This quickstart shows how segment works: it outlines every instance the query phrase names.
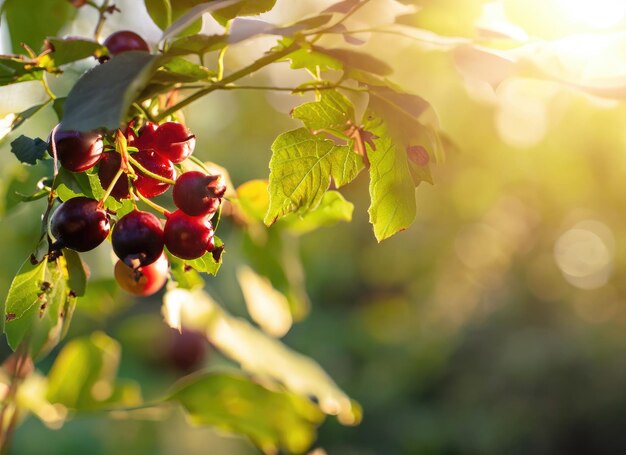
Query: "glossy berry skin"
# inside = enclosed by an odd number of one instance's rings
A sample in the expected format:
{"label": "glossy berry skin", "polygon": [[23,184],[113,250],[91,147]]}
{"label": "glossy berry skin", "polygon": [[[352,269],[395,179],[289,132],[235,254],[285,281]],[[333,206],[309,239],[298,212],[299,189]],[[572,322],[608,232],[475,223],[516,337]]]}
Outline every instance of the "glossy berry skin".
{"label": "glossy berry skin", "polygon": [[68,248],[80,252],[90,251],[102,243],[108,235],[110,230],[109,216],[103,208],[98,207],[98,201],[85,197],[77,197],[68,200],[61,204],[54,213],[51,219],[51,232],[58,242],[58,246]]}
{"label": "glossy berry skin", "polygon": [[173,201],[178,208],[188,215],[195,216],[206,216],[214,214],[217,210],[220,204],[220,199],[224,194],[226,190],[226,186],[221,182],[221,176],[217,175],[208,175],[198,171],[190,171],[184,173],[177,179],[173,189]]}
{"label": "glossy berry skin", "polygon": [[[132,155],[144,168],[156,174],[173,180],[175,177],[175,170],[172,163],[163,159],[151,150],[143,150]],[[106,189],[111,184],[121,165],[121,158],[119,154],[115,152],[108,152],[103,154],[98,171],[98,174],[102,187]],[[147,198],[152,198],[166,192],[170,185],[148,176],[136,169],[134,169],[137,178],[134,182],[135,189]],[[122,175],[113,188],[111,194],[116,200],[130,198],[128,179],[126,175]]]}
{"label": "glossy berry skin", "polygon": [[134,269],[126,265],[122,260],[118,260],[114,268],[114,275],[116,280],[120,287],[129,293],[138,296],[147,296],[155,294],[167,283],[169,263],[164,253],[159,258],[151,264]]}
{"label": "glossy berry skin", "polygon": [[[101,184],[104,189],[108,188],[121,166],[121,157],[119,153],[115,152],[105,152],[102,156],[99,165],[98,172],[98,176]],[[128,178],[126,175],[121,175],[111,192],[111,196],[118,200],[130,198]]]}
{"label": "glossy berry skin", "polygon": [[116,255],[127,265],[134,268],[150,264],[157,260],[162,253],[164,244],[163,235],[163,231],[159,219],[154,215],[148,212],[134,210],[121,218],[114,227],[111,238],[113,249]]}
{"label": "glossy berry skin", "polygon": [[[151,150],[141,150],[131,156],[136,159],[144,168],[153,173],[173,180],[175,177],[175,169],[172,162],[164,159]],[[138,170],[135,170],[137,177],[134,183],[136,190],[148,199],[164,193],[169,188],[170,184],[157,180],[142,173]]]}
{"label": "glossy berry skin", "polygon": [[169,214],[165,225],[164,234],[165,246],[173,255],[182,259],[189,260],[195,259],[200,257],[215,247],[213,237],[213,229],[211,223],[208,218],[190,216],[179,210]]}
{"label": "glossy berry skin", "polygon": [[[82,172],[91,168],[99,161],[103,151],[103,143],[102,136],[95,132],[84,132],[61,130],[57,129],[54,135],[57,157],[60,162],[62,167],[73,172]],[[52,143],[53,139],[51,133],[48,139],[48,152],[50,156],[54,156]]]}
{"label": "glossy berry skin", "polygon": [[154,133],[154,147],[157,153],[166,159],[174,163],[179,163],[183,161],[192,154],[195,146],[195,138],[185,126],[176,122],[167,122],[160,125]]}
{"label": "glossy berry skin", "polygon": [[109,53],[114,56],[129,51],[139,51],[150,52],[150,47],[141,36],[131,31],[118,31],[108,36],[104,42],[104,46],[108,49]]}
{"label": "glossy berry skin", "polygon": [[154,149],[154,141],[155,133],[158,127],[158,125],[152,122],[148,121],[144,125],[138,132],[138,136],[135,142],[135,146],[140,150]]}

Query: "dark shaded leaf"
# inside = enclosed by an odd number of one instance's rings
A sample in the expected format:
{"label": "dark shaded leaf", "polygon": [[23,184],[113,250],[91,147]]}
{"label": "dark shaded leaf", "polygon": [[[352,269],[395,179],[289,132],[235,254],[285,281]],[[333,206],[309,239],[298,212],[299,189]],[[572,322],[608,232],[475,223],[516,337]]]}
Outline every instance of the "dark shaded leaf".
{"label": "dark shaded leaf", "polygon": [[219,23],[224,24],[228,21],[238,16],[250,16],[259,14],[271,10],[274,6],[277,0],[240,0],[235,4],[218,10],[212,13],[213,16]]}
{"label": "dark shaded leaf", "polygon": [[107,54],[106,48],[96,41],[83,38],[61,38],[51,37],[46,40],[48,45],[54,50],[50,55],[55,65],[59,66],[86,58],[91,57],[99,57]]}
{"label": "dark shaded leaf", "polygon": [[11,151],[17,158],[20,162],[32,165],[36,164],[37,160],[43,159],[46,153],[48,143],[38,138],[33,139],[23,135],[20,136],[11,142]]}
{"label": "dark shaded leaf", "polygon": [[162,58],[143,52],[130,51],[116,56],[106,63],[93,68],[83,75],[70,92],[65,103],[62,124],[64,129],[83,131],[88,131],[104,128],[111,130],[119,128],[131,104],[146,85]]}

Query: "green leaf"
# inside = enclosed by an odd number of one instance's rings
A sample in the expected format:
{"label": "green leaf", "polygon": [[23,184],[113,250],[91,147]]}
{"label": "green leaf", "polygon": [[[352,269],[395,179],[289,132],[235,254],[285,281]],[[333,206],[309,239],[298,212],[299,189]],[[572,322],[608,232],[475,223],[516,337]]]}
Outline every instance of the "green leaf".
{"label": "green leaf", "polygon": [[237,0],[212,0],[214,1],[198,4],[193,7],[170,25],[164,32],[160,40],[165,40],[182,33],[185,29],[191,25],[205,13],[210,13],[220,8],[226,7],[234,4]]}
{"label": "green leaf", "polygon": [[41,80],[44,69],[36,64],[36,62],[31,61],[22,56],[12,55],[0,55],[0,86],[12,84],[19,82],[37,80]]}
{"label": "green leaf", "polygon": [[179,288],[192,290],[198,288],[202,288],[204,285],[204,281],[199,272],[192,268],[187,266],[185,262],[168,253],[168,259],[170,263],[170,272],[172,280],[174,281]]}
{"label": "green leaf", "polygon": [[83,38],[65,38],[49,37],[46,41],[48,45],[52,50],[51,57],[55,65],[59,66],[86,58],[91,57],[99,57],[107,54],[106,47],[94,40]]}
{"label": "green leaf", "polygon": [[20,162],[33,165],[37,163],[37,160],[43,159],[46,153],[48,143],[38,138],[33,139],[23,135],[20,136],[11,142],[11,151],[17,158]]}
{"label": "green leaf", "polygon": [[104,194],[104,189],[102,189],[97,173],[91,172],[75,173],[67,170],[61,167],[57,176],[56,183],[57,185],[56,190],[59,198],[63,201],[79,196],[86,196],[95,199],[100,199]]}
{"label": "green leaf", "polygon": [[199,425],[212,425],[224,430],[245,435],[256,445],[268,454],[282,448],[291,453],[304,453],[316,439],[316,426],[323,421],[324,416],[317,407],[306,399],[289,392],[270,390],[243,375],[235,373],[205,373],[185,378],[177,384],[169,399],[177,401],[182,405],[193,423]]}
{"label": "green leaf", "polygon": [[32,265],[29,259],[25,262],[12,283],[5,307],[5,324],[4,328],[9,346],[14,350],[25,340],[28,344],[29,353],[33,358],[37,358],[47,353],[60,341],[71,318],[75,299],[69,292],[67,285],[67,272],[64,259],[60,257],[56,262],[44,261],[36,265]]}
{"label": "green leaf", "polygon": [[68,96],[64,106],[63,129],[83,131],[89,131],[101,128],[112,130],[119,128],[131,104],[146,85],[159,63],[160,57],[143,52],[130,51],[116,56],[105,64],[97,66],[84,74],[74,86]]}
{"label": "green leaf", "polygon": [[347,146],[338,145],[334,142],[312,134],[308,129],[302,128],[281,134],[272,145],[273,154],[270,163],[270,176],[269,183],[270,205],[264,219],[265,225],[271,225],[279,218],[291,212],[303,214],[316,208],[319,204],[332,179],[338,188],[354,180],[363,167],[362,159]]}
{"label": "green leaf", "polygon": [[[204,2],[206,0],[144,0],[146,8],[151,18],[160,29],[164,30],[170,26],[172,21],[176,20],[195,6]],[[202,24],[202,20],[198,20],[192,23],[184,33],[189,34],[195,34],[200,31]],[[171,15],[168,19],[168,10],[167,5],[168,3],[171,11]]]}
{"label": "green leaf", "polygon": [[49,102],[44,103],[36,105],[29,108],[17,114],[11,125],[10,129],[7,133],[12,131],[16,129],[20,126],[27,120],[38,113],[47,106],[48,106]]}
{"label": "green leaf", "polygon": [[12,172],[5,178],[4,185],[3,204],[3,208],[5,213],[15,207],[21,202],[32,200],[40,196],[45,196],[48,192],[40,186],[40,181],[51,185],[52,167],[52,160],[45,160],[43,161],[38,161],[36,165],[27,167],[19,165],[15,166]]}
{"label": "green leaf", "polygon": [[62,27],[76,16],[77,10],[66,0],[6,0],[2,8],[6,16],[6,22],[10,31],[11,40],[14,53],[23,50],[20,43],[25,43],[35,50],[39,50],[46,37],[56,35]]}
{"label": "green leaf", "polygon": [[193,35],[179,38],[172,42],[170,47],[165,54],[167,56],[186,55],[193,54],[202,55],[209,52],[221,49],[228,44],[228,35]]}
{"label": "green leaf", "polygon": [[292,112],[292,116],[302,121],[307,128],[316,131],[325,129],[334,130],[342,133],[347,129],[349,125],[355,123],[355,114],[353,104],[345,97],[334,90],[325,90],[321,92],[320,101],[306,103],[295,108]]}
{"label": "green leaf", "polygon": [[375,237],[379,242],[410,226],[414,219],[416,214],[415,189],[409,168],[405,148],[393,139],[385,122],[380,118],[371,113],[364,127],[376,136],[373,140],[375,151],[368,144],[367,153],[370,163],[370,190],[371,204],[369,209],[370,221],[374,228]]}
{"label": "green leaf", "polygon": [[66,344],[57,357],[49,372],[49,382],[47,398],[52,403],[59,403],[69,408],[80,410],[92,410],[113,405],[132,406],[142,403],[139,388],[135,383],[116,379],[121,353],[121,349],[119,343],[102,332],[94,332],[88,337],[77,338]]}
{"label": "green leaf", "polygon": [[180,57],[174,57],[164,65],[158,69],[151,79],[150,83],[180,83],[202,81],[207,81],[215,74],[207,68],[191,62]]}
{"label": "green leaf", "polygon": [[181,322],[183,327],[193,328],[206,333],[209,341],[226,356],[239,363],[244,370],[255,376],[275,381],[287,390],[302,397],[311,397],[316,401],[323,412],[330,415],[336,415],[341,423],[347,425],[357,425],[361,418],[361,410],[359,405],[350,399],[315,361],[290,349],[282,342],[260,331],[245,320],[231,316],[204,291],[200,289],[193,291],[175,289],[167,292],[164,298],[165,313],[176,308],[180,317],[176,319]]}
{"label": "green leaf", "polygon": [[86,272],[85,266],[77,252],[69,249],[63,249],[63,255],[66,261],[69,276],[67,284],[70,290],[74,295],[79,297],[84,295],[86,290],[87,273]]}
{"label": "green leaf", "polygon": [[277,0],[239,0],[236,4],[219,10],[212,13],[213,16],[219,23],[224,24],[228,21],[238,16],[247,16],[256,15],[271,10],[274,6]]}
{"label": "green leaf", "polygon": [[370,54],[349,49],[331,49],[318,46],[313,46],[312,49],[317,52],[324,54],[342,62],[343,66],[357,70],[363,71],[377,75],[385,76],[392,73],[392,68],[384,61],[375,57]]}
{"label": "green leaf", "polygon": [[352,219],[352,215],[354,208],[353,204],[345,200],[341,193],[334,191],[327,191],[323,196],[322,200],[317,208],[309,212],[303,217],[299,217],[295,214],[291,214],[283,218],[287,229],[291,232],[297,234],[303,234],[317,229],[321,227],[332,225],[340,221],[350,222]]}
{"label": "green leaf", "polygon": [[[196,270],[197,272],[210,274],[215,276],[219,270],[222,263],[223,250],[216,250],[213,252],[208,252],[198,259],[186,261],[186,264]],[[218,249],[223,246],[222,242],[216,235],[214,238],[215,244]]]}

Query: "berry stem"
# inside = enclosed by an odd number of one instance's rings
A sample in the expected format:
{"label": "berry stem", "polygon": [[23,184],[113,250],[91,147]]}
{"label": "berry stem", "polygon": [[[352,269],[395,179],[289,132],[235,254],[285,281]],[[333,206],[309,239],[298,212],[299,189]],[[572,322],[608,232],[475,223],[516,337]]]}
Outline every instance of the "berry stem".
{"label": "berry stem", "polygon": [[144,197],[139,191],[135,191],[134,192],[132,188],[129,188],[132,197],[134,198],[136,197],[156,211],[164,215],[165,216],[166,216],[170,213],[166,209]]}
{"label": "berry stem", "polygon": [[124,170],[122,166],[120,166],[120,168],[108,186],[103,196],[100,200],[98,204],[97,208],[102,208],[106,200],[110,195],[113,190],[114,187],[117,183],[119,179],[124,172]]}
{"label": "berry stem", "polygon": [[129,153],[128,159],[132,165],[138,169],[142,173],[154,179],[171,185],[176,184],[174,180],[161,176],[152,172],[148,170],[144,167],[134,158]]}
{"label": "berry stem", "polygon": [[298,43],[294,42],[288,46],[276,51],[272,52],[257,60],[251,64],[233,73],[212,85],[204,89],[199,90],[188,97],[173,105],[159,114],[156,118],[158,122],[169,116],[198,99],[233,82],[258,70],[288,55],[300,47]]}
{"label": "berry stem", "polygon": [[193,155],[191,155],[187,158],[190,160],[200,167],[206,174],[211,175],[212,175],[212,173],[205,164],[205,163],[200,160],[200,159]]}

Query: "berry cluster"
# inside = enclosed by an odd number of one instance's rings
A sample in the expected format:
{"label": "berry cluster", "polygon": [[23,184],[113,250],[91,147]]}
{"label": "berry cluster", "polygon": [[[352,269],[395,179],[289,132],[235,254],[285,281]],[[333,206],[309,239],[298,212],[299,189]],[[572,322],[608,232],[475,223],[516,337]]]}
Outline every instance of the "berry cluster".
{"label": "berry cluster", "polygon": [[[191,155],[195,146],[195,136],[180,122],[168,122],[158,125],[148,121],[138,128],[132,120],[124,133],[118,132],[126,146],[113,147],[107,137],[95,132],[53,130],[49,138],[49,153],[57,158],[64,168],[73,172],[83,172],[97,166],[97,175],[107,195],[100,201],[82,196],[67,200],[58,207],[51,217],[51,232],[55,239],[52,249],[57,251],[64,247],[81,252],[92,250],[102,243],[110,234],[113,250],[119,259],[115,266],[114,275],[121,288],[137,295],[150,295],[158,291],[167,281],[169,263],[164,248],[172,255],[184,260],[193,260],[216,250],[213,227],[210,221],[220,206],[226,187],[220,175],[212,175],[198,171],[186,171],[176,178],[178,165]],[[104,208],[105,198],[143,200],[154,208],[161,208],[148,199],[165,193],[172,184],[175,211],[159,210],[165,218],[164,222],[152,213],[135,208],[117,220],[111,229],[112,217]]]}

